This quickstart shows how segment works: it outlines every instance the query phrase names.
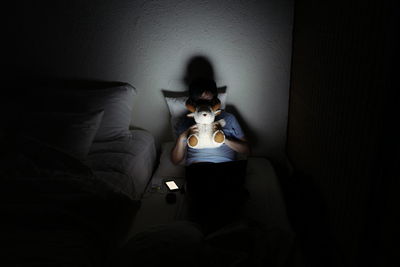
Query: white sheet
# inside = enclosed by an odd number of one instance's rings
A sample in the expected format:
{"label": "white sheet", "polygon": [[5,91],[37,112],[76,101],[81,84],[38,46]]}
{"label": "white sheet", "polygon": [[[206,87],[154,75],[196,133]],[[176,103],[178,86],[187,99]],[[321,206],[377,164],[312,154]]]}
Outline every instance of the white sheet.
{"label": "white sheet", "polygon": [[122,188],[128,194],[132,197],[137,199],[141,197],[152,175],[156,160],[156,151],[154,137],[148,132],[141,130],[131,130],[132,137],[123,138],[107,142],[101,142],[93,143],[88,157],[89,165],[93,168],[96,175],[103,177],[112,184]]}

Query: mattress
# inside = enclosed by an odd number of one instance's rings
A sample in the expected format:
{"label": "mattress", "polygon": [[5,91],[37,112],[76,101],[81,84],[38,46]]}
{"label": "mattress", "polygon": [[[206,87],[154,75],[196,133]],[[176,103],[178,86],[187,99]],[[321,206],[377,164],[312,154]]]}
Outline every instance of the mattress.
{"label": "mattress", "polygon": [[88,163],[93,169],[95,174],[115,187],[120,189],[123,193],[128,194],[131,198],[140,199],[152,175],[155,166],[156,158],[155,138],[149,133],[143,130],[131,130],[131,137],[121,138],[113,141],[93,143],[88,156]]}
{"label": "mattress", "polygon": [[178,165],[173,164],[170,159],[170,152],[174,145],[174,142],[164,142],[161,146],[161,152],[159,164],[151,180],[152,187],[156,187],[161,185],[164,178],[179,178],[183,179],[185,176],[185,166],[183,163]]}
{"label": "mattress", "polygon": [[[257,225],[257,231],[253,228],[249,231],[253,233],[257,233],[259,240],[255,241],[259,244],[264,244],[268,248],[269,254],[267,262],[274,266],[284,266],[293,248],[295,234],[289,222],[286,211],[284,200],[278,178],[272,165],[268,159],[260,157],[249,157],[247,167],[246,186],[250,194],[250,200],[247,202],[243,212],[244,217],[253,225]],[[170,159],[170,152],[175,142],[167,142],[162,144],[162,148],[159,165],[154,173],[150,184],[153,189],[162,185],[164,179],[169,178],[176,178],[181,181],[185,176],[185,169],[184,165],[174,165]]]}

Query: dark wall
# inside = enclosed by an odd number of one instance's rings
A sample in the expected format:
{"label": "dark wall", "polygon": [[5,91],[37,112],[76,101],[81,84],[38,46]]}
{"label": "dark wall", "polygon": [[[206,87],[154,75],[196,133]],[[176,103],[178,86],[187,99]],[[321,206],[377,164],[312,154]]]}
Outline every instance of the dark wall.
{"label": "dark wall", "polygon": [[[312,199],[297,209],[306,209],[313,205],[319,206],[313,211],[308,211],[309,215],[319,213],[320,223],[312,220],[316,218],[304,216],[301,222],[304,239],[309,239],[314,235],[314,246],[324,252],[313,251],[309,248],[311,242],[303,242],[305,259],[316,266],[356,266],[361,265],[378,266],[389,264],[394,258],[394,248],[390,242],[394,242],[395,219],[392,215],[398,210],[394,205],[397,194],[394,188],[399,184],[393,171],[398,160],[398,138],[394,132],[394,104],[389,82],[394,76],[389,73],[391,69],[387,59],[392,59],[394,50],[393,37],[397,32],[393,25],[394,13],[388,2],[376,1],[349,1],[343,4],[335,1],[296,1],[295,8],[293,53],[288,126],[287,152],[294,169],[294,179],[297,185],[297,196]],[[302,210],[297,210],[298,217],[302,215]]]}

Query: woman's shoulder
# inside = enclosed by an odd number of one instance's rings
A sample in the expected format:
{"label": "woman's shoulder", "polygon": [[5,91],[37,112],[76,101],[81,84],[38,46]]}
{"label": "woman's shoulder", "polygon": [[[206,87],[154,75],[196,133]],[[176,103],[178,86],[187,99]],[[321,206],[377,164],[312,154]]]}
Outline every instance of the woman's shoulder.
{"label": "woman's shoulder", "polygon": [[219,115],[218,115],[217,119],[221,119],[228,120],[235,119],[235,116],[231,113],[228,112],[224,110],[223,109]]}

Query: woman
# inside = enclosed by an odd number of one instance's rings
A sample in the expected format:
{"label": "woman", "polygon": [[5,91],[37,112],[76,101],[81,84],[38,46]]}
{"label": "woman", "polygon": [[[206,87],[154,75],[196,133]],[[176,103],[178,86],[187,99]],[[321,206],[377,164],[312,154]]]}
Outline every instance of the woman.
{"label": "woman", "polygon": [[[248,194],[244,187],[244,181],[246,174],[246,160],[237,160],[238,154],[250,155],[250,147],[240,125],[234,115],[225,111],[221,111],[219,115],[216,116],[215,120],[224,119],[226,123],[222,129],[225,135],[225,142],[221,146],[214,148],[207,148],[197,149],[187,146],[187,140],[188,136],[197,130],[194,119],[186,116],[181,118],[175,130],[177,138],[174,146],[171,152],[171,161],[175,164],[179,164],[184,161],[186,168],[186,188],[190,202],[190,206],[189,211],[193,219],[202,225],[205,231],[209,232],[222,226],[236,217],[238,208],[247,198]],[[188,101],[192,106],[207,104],[211,106],[218,102],[218,94],[216,85],[213,80],[203,79],[193,81],[189,86],[189,97]]]}

